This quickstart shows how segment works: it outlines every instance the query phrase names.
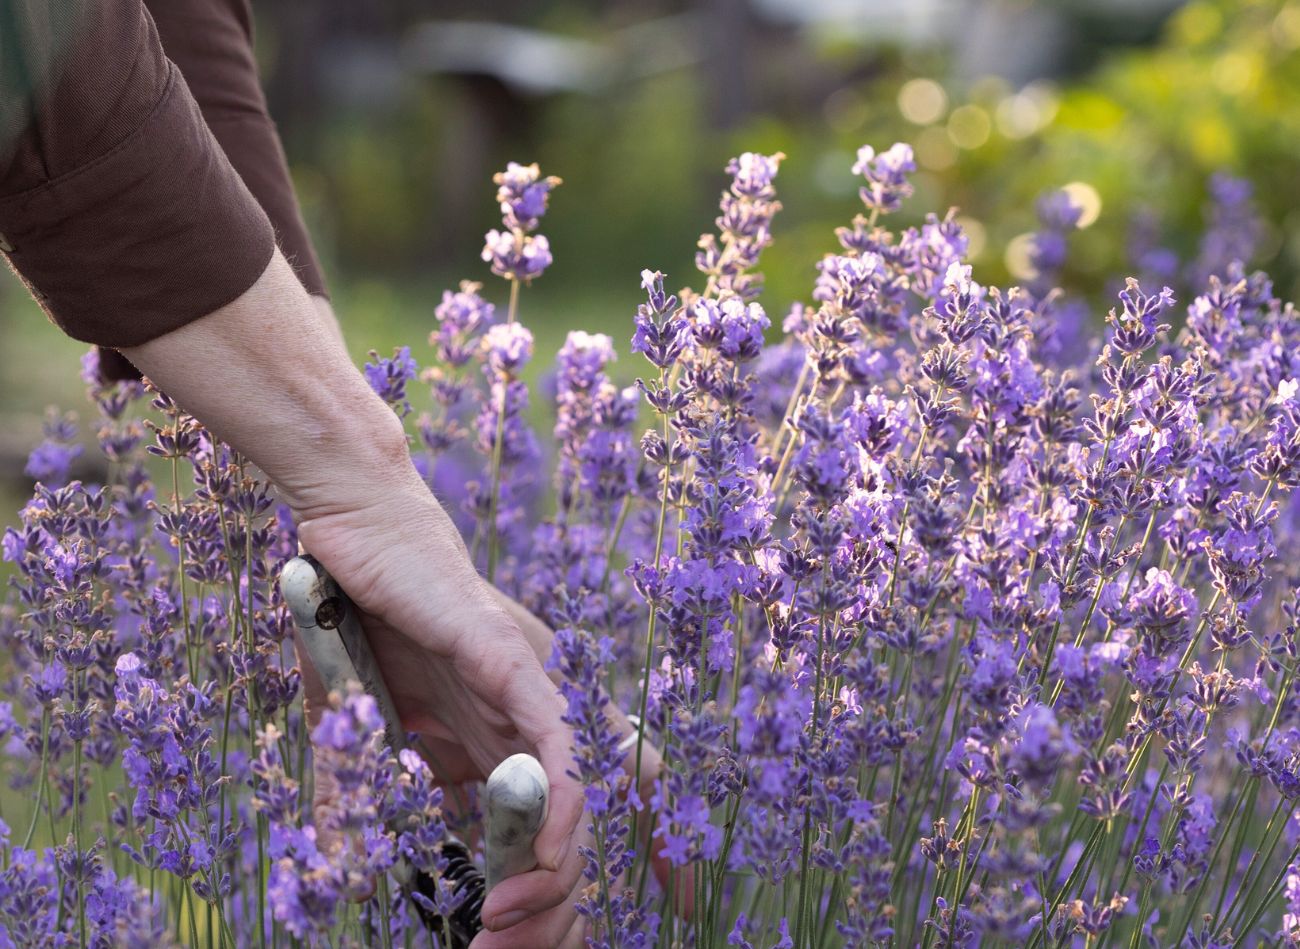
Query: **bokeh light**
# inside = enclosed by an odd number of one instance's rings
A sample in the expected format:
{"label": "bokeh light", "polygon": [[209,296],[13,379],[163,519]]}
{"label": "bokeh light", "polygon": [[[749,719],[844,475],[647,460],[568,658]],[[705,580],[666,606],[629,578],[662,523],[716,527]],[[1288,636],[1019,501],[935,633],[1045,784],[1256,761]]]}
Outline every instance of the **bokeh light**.
{"label": "bokeh light", "polygon": [[1097,221],[1102,209],[1102,200],[1098,191],[1093,185],[1082,181],[1074,181],[1064,185],[1062,189],[1069,195],[1073,204],[1081,209],[1081,214],[1077,226],[1081,229],[1088,227]]}
{"label": "bokeh light", "polygon": [[979,148],[987,142],[991,132],[992,124],[987,111],[976,104],[967,104],[955,109],[949,118],[947,125],[948,136],[957,147],[969,150]]}
{"label": "bokeh light", "polygon": [[1024,139],[1037,132],[1054,119],[1058,105],[1058,99],[1051,85],[1046,83],[1032,83],[1018,92],[1003,99],[995,109],[995,118],[999,132],[1009,139]]}
{"label": "bokeh light", "polygon": [[937,82],[928,78],[918,78],[906,82],[900,89],[897,100],[899,111],[906,120],[918,125],[927,125],[936,122],[942,118],[948,107],[948,97],[942,86]]}
{"label": "bokeh light", "polygon": [[1021,281],[1028,281],[1033,279],[1037,274],[1031,262],[1035,238],[1033,233],[1022,233],[1012,238],[1007,244],[1004,254],[1003,262],[1008,273],[1014,278]]}

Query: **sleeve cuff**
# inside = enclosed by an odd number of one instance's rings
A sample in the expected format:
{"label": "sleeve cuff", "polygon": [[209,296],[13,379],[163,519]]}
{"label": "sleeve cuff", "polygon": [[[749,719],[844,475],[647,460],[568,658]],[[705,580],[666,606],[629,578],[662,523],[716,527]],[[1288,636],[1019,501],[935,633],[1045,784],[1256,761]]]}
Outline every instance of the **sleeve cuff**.
{"label": "sleeve cuff", "polygon": [[268,218],[216,142],[177,68],[167,61],[168,76],[161,99],[139,128],[108,153],[36,188],[0,200],[0,225],[9,260],[54,322],[73,338],[110,347],[128,347],[142,344],[212,312],[241,296],[267,268],[275,248],[275,236]]}

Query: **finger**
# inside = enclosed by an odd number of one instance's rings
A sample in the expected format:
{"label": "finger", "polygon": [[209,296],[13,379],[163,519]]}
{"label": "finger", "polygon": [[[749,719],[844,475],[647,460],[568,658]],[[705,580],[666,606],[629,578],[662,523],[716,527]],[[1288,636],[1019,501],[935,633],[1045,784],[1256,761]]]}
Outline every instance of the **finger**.
{"label": "finger", "polygon": [[[485,902],[482,915],[486,925],[493,930],[506,927],[521,914],[530,916],[542,913],[563,903],[580,881],[584,861],[578,850],[578,824],[582,816],[583,800],[580,787],[574,790],[558,789],[555,781],[550,781],[551,809],[534,846],[540,864],[537,869],[505,879],[496,886]],[[551,739],[545,739],[537,751],[545,769],[547,757],[566,757],[570,754],[566,740],[551,751]],[[555,830],[552,839],[558,839],[557,850],[543,850],[552,844],[542,842],[542,834],[549,828]],[[577,799],[576,813],[556,809],[555,801],[566,802]],[[548,865],[542,862],[541,854],[552,852],[552,862]],[[565,779],[570,784],[577,784],[571,779]],[[593,842],[583,836],[588,845]]]}
{"label": "finger", "polygon": [[472,635],[462,634],[456,644],[453,661],[459,678],[490,708],[503,717],[503,722],[537,757],[548,780],[548,814],[533,844],[539,869],[495,888],[483,907],[483,918],[489,921],[539,913],[563,901],[580,876],[582,862],[573,841],[584,807],[582,787],[568,773],[573,767],[572,732],[563,720],[565,704],[517,625],[489,594],[487,607],[479,612],[477,628]]}
{"label": "finger", "polygon": [[574,766],[570,733],[566,730],[547,733],[538,737],[525,737],[537,750],[537,757],[549,779],[549,801],[547,818],[537,836],[534,846],[540,869],[558,871],[573,863],[574,841],[585,807],[585,799],[582,786],[568,771]]}
{"label": "finger", "polygon": [[[619,709],[611,705],[608,713],[611,729],[623,739],[619,747],[624,751],[623,768],[636,784],[640,805],[647,808],[653,797],[656,780],[661,772],[663,763],[661,754],[656,744],[645,734]],[[657,838],[652,839],[653,817],[645,810],[645,817],[638,821],[640,844],[650,850],[653,870],[660,884],[666,886],[671,874],[679,896],[678,906],[683,914],[689,915],[693,892],[689,868],[680,868],[672,874],[663,843]],[[553,641],[553,633],[542,621],[514,600],[493,588],[496,599],[518,625],[538,658],[545,662]],[[557,669],[549,675],[557,683],[561,675]]]}
{"label": "finger", "polygon": [[[575,905],[582,896],[583,883],[579,883],[566,895],[566,899],[559,905],[544,913],[525,918],[499,931],[483,930],[471,943],[470,949],[519,949],[524,946],[530,949],[558,949],[584,945],[585,919],[578,915]],[[578,942],[572,941],[576,930]]]}
{"label": "finger", "polygon": [[[554,634],[548,625],[523,606],[493,586],[490,590],[498,604],[517,625],[537,658],[544,668],[550,658],[553,646]],[[563,676],[559,670],[548,671],[549,679],[558,684]]]}
{"label": "finger", "polygon": [[586,944],[587,919],[579,914],[573,922],[568,932],[560,944],[560,949],[582,949]]}
{"label": "finger", "polygon": [[[612,730],[623,738],[622,749],[626,752],[623,764],[624,770],[637,781],[639,800],[647,805],[653,794],[655,781],[662,769],[662,757],[656,745],[646,736],[638,733],[638,727],[619,709],[611,705],[608,716]],[[493,586],[491,591],[496,601],[519,628],[543,666],[549,658],[555,636],[546,624],[523,606]],[[559,669],[547,673],[557,683],[563,678]]]}
{"label": "finger", "polygon": [[568,773],[573,767],[572,731],[563,721],[565,703],[512,619],[499,609],[490,619],[491,627],[475,636],[462,637],[454,660],[459,676],[494,710],[504,717],[513,731],[536,754],[549,783],[548,815],[533,844],[540,868],[557,872],[572,851],[572,840],[585,805],[581,785]]}
{"label": "finger", "polygon": [[574,765],[571,732],[562,720],[563,703],[533,657],[527,661],[517,663],[504,687],[504,705],[526,743],[534,750],[549,782],[548,813],[533,845],[539,869],[506,880],[495,888],[485,904],[483,914],[493,928],[500,928],[496,920],[520,912],[534,915],[562,903],[579,880],[583,862],[574,842],[585,804],[581,785],[568,773]]}
{"label": "finger", "polygon": [[304,707],[308,729],[314,729],[319,722],[323,711],[328,705],[328,695],[303,642],[301,630],[295,625],[293,632],[294,648],[301,677],[304,697]]}
{"label": "finger", "polygon": [[520,920],[545,914],[568,900],[581,879],[584,860],[574,846],[572,854],[567,856],[558,870],[537,869],[510,877],[497,884],[483,905],[482,916],[486,928],[495,931],[509,928]]}

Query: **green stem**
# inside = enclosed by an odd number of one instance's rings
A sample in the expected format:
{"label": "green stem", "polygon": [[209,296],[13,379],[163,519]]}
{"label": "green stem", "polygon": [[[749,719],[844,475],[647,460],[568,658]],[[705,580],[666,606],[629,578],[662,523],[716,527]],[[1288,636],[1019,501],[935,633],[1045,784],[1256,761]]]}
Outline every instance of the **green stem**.
{"label": "green stem", "polygon": [[[48,776],[49,733],[50,719],[50,711],[48,705],[42,709],[42,747],[40,767],[32,817],[22,845],[22,849],[29,849],[34,835],[35,829],[41,813],[41,805],[45,790]],[[56,843],[52,838],[51,843]]]}
{"label": "green stem", "polygon": [[[1091,868],[1092,858],[1101,839],[1105,826],[1104,822],[1098,821],[1089,837],[1084,851],[1064,884],[1052,900],[1046,914],[1049,919],[1081,879],[1086,881],[1087,875]],[[1038,937],[1036,933],[1028,948],[1033,949],[1038,945]]]}
{"label": "green stem", "polygon": [[[73,835],[78,863],[85,857],[82,841],[81,774],[82,742],[78,739],[74,744],[72,787],[72,815]],[[87,924],[85,906],[85,892],[83,874],[78,874],[76,885],[76,902],[78,918],[79,944],[83,949],[87,946]],[[78,698],[82,690],[78,687]]]}
{"label": "green stem", "polygon": [[[1242,879],[1242,884],[1226,911],[1223,924],[1216,919],[1213,924],[1217,935],[1224,928],[1231,928],[1229,924],[1248,911],[1253,904],[1254,895],[1278,844],[1284,835],[1290,814],[1282,821],[1277,820],[1287,809],[1287,802],[1284,798],[1279,803],[1264,832],[1263,841],[1272,840],[1266,851],[1258,850],[1253,856]],[[1259,862],[1259,870],[1247,890],[1246,883],[1250,878],[1261,851],[1265,854]],[[1274,824],[1278,827],[1274,833]],[[1237,908],[1239,901],[1241,906]]]}
{"label": "green stem", "polygon": [[[641,778],[647,722],[648,702],[658,609],[651,603],[649,610],[643,660],[643,676],[639,699],[633,792],[639,795],[641,791]],[[661,422],[665,457],[656,530],[653,564],[657,570],[661,560],[667,520],[667,512],[672,485],[672,454],[670,417],[663,413]],[[634,810],[631,825],[631,839],[639,841],[638,830],[640,812]],[[637,894],[643,894],[646,880],[646,870],[650,861],[642,861],[642,869]],[[668,382],[666,371],[660,368],[660,386],[665,387]],[[667,895],[670,901],[675,901],[675,891],[670,891]]]}
{"label": "green stem", "polygon": [[[500,541],[497,520],[502,474],[502,460],[504,445],[504,430],[506,406],[511,378],[508,373],[503,373],[500,399],[497,410],[491,466],[491,478],[487,529],[488,533],[488,546],[486,576],[489,583],[494,583],[498,561]],[[516,321],[520,282],[512,277],[507,320],[508,326]]]}
{"label": "green stem", "polygon": [[1234,943],[1234,948],[1241,946],[1254,928],[1282,887],[1290,866],[1300,854],[1300,843],[1292,851],[1263,897],[1256,905],[1255,910],[1242,927]]}

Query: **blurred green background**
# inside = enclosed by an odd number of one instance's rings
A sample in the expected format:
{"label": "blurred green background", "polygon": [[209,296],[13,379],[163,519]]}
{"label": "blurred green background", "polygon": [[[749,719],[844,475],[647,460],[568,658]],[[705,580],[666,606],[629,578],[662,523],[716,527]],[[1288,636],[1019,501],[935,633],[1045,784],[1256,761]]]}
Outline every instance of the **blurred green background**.
{"label": "blurred green background", "polygon": [[[1034,229],[1034,198],[1064,184],[1087,206],[1089,225],[1074,236],[1065,285],[1096,304],[1130,270],[1134,216],[1151,210],[1161,243],[1192,259],[1203,222],[1208,177],[1223,170],[1252,180],[1264,226],[1254,264],[1272,271],[1282,296],[1295,298],[1300,267],[1300,1],[1264,0],[736,0],[587,2],[255,0],[259,60],[306,215],[327,269],[337,310],[355,356],[408,343],[422,362],[440,291],[470,277],[504,302],[504,287],[478,258],[482,233],[497,220],[490,175],[509,160],[531,161],[564,178],[545,223],[556,265],[524,295],[520,318],[538,335],[538,366],[546,366],[570,328],[608,331],[625,352],[642,267],[662,269],[673,286],[692,284],[696,236],[711,227],[726,160],[742,150],[784,151],[775,246],[765,255],[766,305],[776,321],[792,301],[808,298],[817,259],[835,247],[832,229],[852,217],[857,203],[850,167],[857,146],[906,140],[917,148],[917,192],[898,219],[902,225],[957,205],[970,232],[977,277],[988,284],[1025,280],[1022,235]],[[0,280],[0,504],[11,513],[29,489],[21,470],[47,404],[82,406],[76,363],[84,349],[49,326],[15,279]]]}

